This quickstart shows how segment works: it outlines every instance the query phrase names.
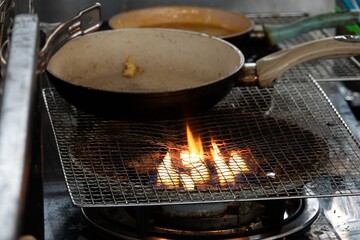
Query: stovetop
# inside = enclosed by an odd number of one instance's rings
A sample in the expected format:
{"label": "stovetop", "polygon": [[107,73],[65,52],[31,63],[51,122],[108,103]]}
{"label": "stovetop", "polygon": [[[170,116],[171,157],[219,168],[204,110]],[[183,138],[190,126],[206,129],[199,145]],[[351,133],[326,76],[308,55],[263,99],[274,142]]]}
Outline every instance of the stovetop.
{"label": "stovetop", "polygon": [[[58,159],[56,145],[52,134],[44,134],[43,139],[44,155],[48,156],[44,161],[44,229],[45,239],[106,239],[91,228],[84,220],[80,208],[74,206],[69,196],[60,163]],[[360,202],[360,196],[347,196],[341,197],[319,198],[320,208],[320,214],[311,227],[302,232],[286,239],[356,239],[360,236],[359,223],[360,209],[358,209]],[[324,90],[328,95],[349,127],[356,131],[358,124],[358,119],[352,113],[348,107],[348,103],[339,95],[338,89],[338,83],[333,82],[331,83],[327,82],[326,84],[321,84]],[[43,119],[46,124],[45,129],[50,128],[48,116],[44,114]],[[356,114],[359,109],[353,109]]]}
{"label": "stovetop", "polygon": [[[103,235],[88,225],[83,216],[80,208],[74,206],[69,196],[60,164],[57,155],[52,153],[57,153],[56,145],[51,134],[45,134],[43,140],[48,144],[43,145],[44,149],[44,154],[49,153],[47,156],[53,156],[44,160],[44,203],[44,239],[80,239],[84,240],[101,239],[108,239],[107,236]],[[342,197],[319,198],[320,209],[320,213],[313,224],[308,228],[286,239],[302,240],[307,239],[356,239],[360,236],[359,223],[360,209],[357,207],[360,203],[360,196],[348,196]],[[45,114],[45,122],[49,122]]]}
{"label": "stovetop", "polygon": [[[24,206],[25,216],[23,229],[19,229],[21,234],[32,234],[39,239],[76,239],[80,240],[107,239],[92,229],[84,220],[80,208],[74,206],[69,195],[66,185],[49,119],[44,106],[41,106],[41,126],[37,122],[33,127],[36,136],[41,129],[41,142],[35,141],[31,146],[41,146],[35,152],[30,170],[29,190],[26,205]],[[345,196],[341,197],[330,197],[318,198],[321,209],[319,215],[311,226],[297,235],[285,239],[358,239],[360,235],[359,229],[360,211],[359,207],[360,196]],[[349,84],[331,81],[345,78],[358,80],[360,73],[357,63],[346,67],[346,63],[354,63],[345,59],[345,64],[339,64],[344,68],[334,68],[330,60],[328,67],[317,69],[318,65],[311,62],[292,69],[289,73],[298,76],[304,76],[304,69],[313,69],[307,73],[319,83],[342,118],[358,140],[360,141],[359,123],[360,119],[360,109],[357,102],[352,101],[353,96],[343,87]],[[55,17],[55,13],[64,12],[73,14],[73,10],[82,8],[76,5],[87,4],[92,1],[71,2],[66,0],[54,5],[51,1],[38,1],[37,9],[41,8],[49,15]],[[7,208],[6,203],[12,200],[12,196],[2,199],[1,204],[5,203],[0,210],[0,218],[1,226],[0,236],[14,236],[20,232],[11,225],[20,219],[17,215],[22,209],[13,213],[14,221],[2,210]],[[325,31],[315,31],[284,43],[278,47],[287,47],[297,41],[306,41],[310,39],[322,37],[329,34]],[[138,1],[102,1],[110,5],[111,11],[105,11],[108,15],[119,10],[111,4],[122,5],[121,8],[137,7]],[[15,170],[6,174],[17,180],[24,180],[21,176],[15,175],[21,172],[29,173],[19,168],[28,166],[19,165],[18,158],[15,157],[14,162],[10,161],[10,166]],[[305,1],[314,9],[319,9],[323,11],[332,10],[333,6],[324,1],[315,2]],[[250,9],[261,7],[260,13],[265,9],[270,9],[268,5],[274,5],[272,1],[265,4],[259,4],[255,1],[251,0],[240,3],[251,3]],[[10,152],[4,159],[11,160],[11,155],[19,155],[24,146],[19,146],[19,151]],[[35,59],[36,51],[27,53],[19,52],[18,56],[31,56]],[[27,71],[28,75],[22,79],[27,83],[32,82],[27,77],[35,75],[34,71]],[[18,68],[12,68],[12,73],[23,72],[25,65]],[[0,193],[13,193],[19,189],[8,190],[1,187]],[[262,17],[263,21],[279,21],[270,16]],[[283,1],[292,5],[300,5],[300,1]],[[3,82],[0,82],[0,105],[2,98]],[[11,212],[14,206],[23,206],[17,203],[8,205]],[[149,5],[163,1],[139,1],[145,2]],[[18,187],[24,182],[15,182],[11,186]],[[275,8],[286,4],[274,0],[277,4]],[[253,59],[251,53],[247,57],[249,61]],[[216,7],[219,1],[211,1]],[[65,5],[60,3],[66,1],[66,7],[58,7]],[[24,110],[33,114],[32,107],[30,111]],[[14,135],[15,131],[6,136]],[[54,22],[60,20],[56,17]],[[241,5],[237,0],[236,5]],[[235,6],[230,4],[230,9]],[[36,106],[35,111],[40,111]],[[258,18],[253,14],[252,18]],[[20,88],[14,89],[20,92]],[[343,88],[346,92],[340,92]],[[26,189],[25,185],[20,189]],[[321,81],[326,78],[326,82]],[[4,114],[0,119],[3,120]]]}
{"label": "stovetop", "polygon": [[[50,122],[46,113],[43,113],[43,123],[44,123],[42,143],[44,160],[43,163],[44,182],[43,180],[44,196],[43,200],[44,208],[44,239],[105,239],[105,237],[95,231],[84,221],[80,208],[74,206],[68,193],[60,163],[57,153],[57,149],[51,129]],[[296,235],[292,236],[286,239],[357,239],[360,235],[359,229],[360,209],[356,208],[360,203],[360,196],[345,196],[341,197],[319,198],[319,203],[321,208],[320,213],[315,221],[310,227]],[[356,107],[348,103],[338,89],[344,86],[344,83],[332,81],[323,82],[319,81],[319,84],[326,93],[332,103],[354,134],[356,138],[360,140],[359,121],[358,114],[360,110]],[[315,79],[325,78],[332,73],[325,72],[328,70],[334,71],[330,65],[329,69],[312,69],[309,76]],[[304,74],[303,65],[289,71],[291,75]],[[310,38],[322,36],[327,32],[318,31],[301,37]],[[292,44],[292,40],[283,44],[279,47],[285,47]],[[312,68],[311,63],[305,64],[305,68]],[[350,74],[357,73],[356,69],[345,74]]]}

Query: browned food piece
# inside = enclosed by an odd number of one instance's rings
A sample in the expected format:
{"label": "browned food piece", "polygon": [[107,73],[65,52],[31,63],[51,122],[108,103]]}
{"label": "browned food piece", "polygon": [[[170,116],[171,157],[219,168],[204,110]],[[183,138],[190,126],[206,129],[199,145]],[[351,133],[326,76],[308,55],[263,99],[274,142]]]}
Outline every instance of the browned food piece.
{"label": "browned food piece", "polygon": [[142,67],[138,66],[137,67],[130,56],[129,56],[124,64],[124,69],[122,75],[125,77],[132,78],[134,77],[136,73],[140,73],[144,72],[144,69]]}

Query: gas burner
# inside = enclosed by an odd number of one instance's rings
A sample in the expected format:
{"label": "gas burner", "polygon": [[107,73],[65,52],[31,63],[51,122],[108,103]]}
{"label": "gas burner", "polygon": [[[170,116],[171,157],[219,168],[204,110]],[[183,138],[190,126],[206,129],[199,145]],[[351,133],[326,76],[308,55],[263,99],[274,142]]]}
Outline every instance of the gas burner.
{"label": "gas burner", "polygon": [[[100,233],[105,235],[110,239],[152,239],[156,240],[165,239],[215,239],[278,239],[286,236],[290,236],[305,231],[317,217],[320,211],[319,200],[315,198],[276,200],[268,202],[269,201],[249,202],[242,202],[222,203],[227,205],[229,209],[224,212],[203,217],[175,216],[167,214],[158,215],[164,211],[163,206],[133,207],[107,208],[82,208],[82,213],[87,223]],[[283,221],[280,227],[274,227],[266,213],[271,207],[270,214],[274,214],[273,208],[283,204],[282,217]],[[165,208],[172,208],[170,205]]]}

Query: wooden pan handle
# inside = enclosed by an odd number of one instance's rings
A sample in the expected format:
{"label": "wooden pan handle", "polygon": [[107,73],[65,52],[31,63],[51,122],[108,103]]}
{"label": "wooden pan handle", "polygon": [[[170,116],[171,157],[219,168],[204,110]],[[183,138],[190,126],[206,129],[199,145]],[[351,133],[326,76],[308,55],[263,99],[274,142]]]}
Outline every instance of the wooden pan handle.
{"label": "wooden pan handle", "polygon": [[258,84],[261,87],[269,87],[274,85],[275,80],[290,68],[296,65],[310,60],[322,58],[340,58],[360,55],[360,36],[346,35],[348,36],[339,36],[317,40],[294,46],[294,47],[271,54],[260,59],[256,63],[256,72]]}

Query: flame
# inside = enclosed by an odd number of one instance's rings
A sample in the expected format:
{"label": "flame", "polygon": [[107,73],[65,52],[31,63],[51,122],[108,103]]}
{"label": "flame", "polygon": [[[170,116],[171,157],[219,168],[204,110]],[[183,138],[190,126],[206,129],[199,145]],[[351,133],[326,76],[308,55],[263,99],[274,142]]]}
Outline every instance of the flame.
{"label": "flame", "polygon": [[162,162],[158,167],[157,172],[158,178],[157,178],[159,182],[163,185],[170,187],[179,185],[179,180],[180,182],[178,171],[173,167],[171,159],[169,152],[168,152],[164,158]]}
{"label": "flame", "polygon": [[205,159],[202,144],[200,137],[195,138],[190,130],[189,126],[187,126],[187,132],[188,150],[182,151],[181,150],[180,157],[184,166],[185,167],[190,169],[190,175],[195,185],[199,185],[203,184],[210,179],[210,174],[204,160]]}
{"label": "flame", "polygon": [[246,161],[245,161],[240,153],[236,151],[231,151],[230,155],[229,166],[232,170],[234,174],[245,173],[249,173],[250,171],[249,167],[247,165]]}
{"label": "flame", "polygon": [[[211,139],[211,146],[209,146],[209,154],[204,153],[204,148],[200,136],[195,136],[191,131],[189,125],[186,126],[187,142],[186,150],[179,150],[179,156],[172,156],[168,150],[164,158],[157,168],[157,185],[164,186],[168,188],[181,187],[187,190],[192,190],[206,186],[206,184],[215,179],[217,184],[221,186],[230,186],[236,184],[236,175],[248,173],[250,172],[249,166],[242,156],[242,150],[234,150],[224,156],[221,152],[219,147],[215,140]],[[215,171],[210,171],[209,163]],[[177,163],[180,159],[180,164]]]}
{"label": "flame", "polygon": [[222,186],[226,185],[228,181],[229,182],[233,182],[235,180],[235,176],[233,172],[231,171],[229,166],[226,163],[224,159],[221,154],[219,149],[215,142],[212,140],[211,144],[212,144],[213,149],[210,149],[216,168],[217,173],[219,180],[219,185]]}

